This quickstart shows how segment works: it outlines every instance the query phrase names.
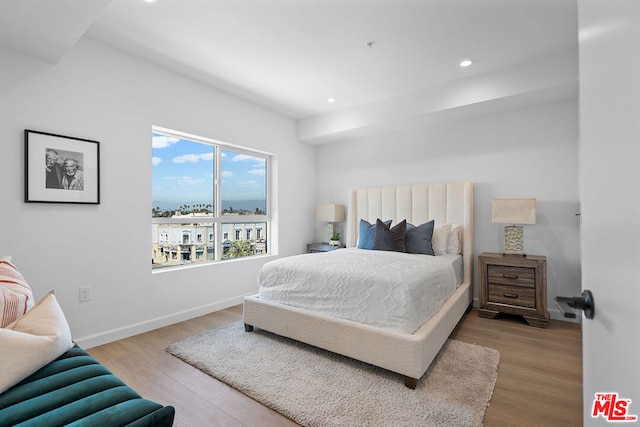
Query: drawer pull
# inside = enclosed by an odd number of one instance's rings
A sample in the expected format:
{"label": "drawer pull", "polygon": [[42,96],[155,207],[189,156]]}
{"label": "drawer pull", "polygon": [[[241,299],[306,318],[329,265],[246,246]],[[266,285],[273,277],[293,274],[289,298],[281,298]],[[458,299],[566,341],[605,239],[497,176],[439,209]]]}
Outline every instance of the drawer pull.
{"label": "drawer pull", "polygon": [[507,298],[511,298],[515,299],[518,298],[518,294],[512,293],[503,293],[503,296]]}
{"label": "drawer pull", "polygon": [[503,278],[510,279],[518,279],[518,275],[508,274],[503,274]]}

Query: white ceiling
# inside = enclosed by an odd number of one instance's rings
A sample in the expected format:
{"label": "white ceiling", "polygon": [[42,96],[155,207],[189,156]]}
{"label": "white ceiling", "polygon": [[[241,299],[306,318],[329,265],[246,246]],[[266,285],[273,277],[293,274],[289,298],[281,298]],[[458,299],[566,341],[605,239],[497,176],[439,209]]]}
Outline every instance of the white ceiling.
{"label": "white ceiling", "polygon": [[[0,46],[55,63],[84,35],[297,119],[306,120],[402,97],[412,93],[427,93],[433,88],[538,61],[551,56],[577,51],[577,13],[575,0],[159,0],[152,4],[137,0],[3,0],[0,4]],[[471,67],[462,68],[457,65],[467,57],[475,61]],[[336,98],[335,104],[326,103],[329,97]]]}

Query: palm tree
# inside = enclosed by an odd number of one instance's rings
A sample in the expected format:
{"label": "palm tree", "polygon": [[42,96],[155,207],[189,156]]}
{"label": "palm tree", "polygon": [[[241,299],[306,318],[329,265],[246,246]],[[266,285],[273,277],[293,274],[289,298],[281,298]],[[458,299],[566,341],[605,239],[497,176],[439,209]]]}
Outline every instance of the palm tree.
{"label": "palm tree", "polygon": [[248,256],[254,254],[254,249],[251,241],[247,240],[236,240],[231,243],[229,250],[225,256],[225,258],[234,258]]}

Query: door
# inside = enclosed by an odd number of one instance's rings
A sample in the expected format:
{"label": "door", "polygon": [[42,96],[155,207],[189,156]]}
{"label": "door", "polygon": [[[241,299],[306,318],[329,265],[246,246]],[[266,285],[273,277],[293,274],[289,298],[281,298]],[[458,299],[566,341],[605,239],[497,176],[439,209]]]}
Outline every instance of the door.
{"label": "door", "polygon": [[582,288],[592,290],[595,306],[595,316],[591,320],[583,318],[583,389],[585,426],[606,425],[610,423],[640,425],[640,401],[640,257],[640,0],[578,0],[580,71],[580,189],[582,220],[581,231]]}

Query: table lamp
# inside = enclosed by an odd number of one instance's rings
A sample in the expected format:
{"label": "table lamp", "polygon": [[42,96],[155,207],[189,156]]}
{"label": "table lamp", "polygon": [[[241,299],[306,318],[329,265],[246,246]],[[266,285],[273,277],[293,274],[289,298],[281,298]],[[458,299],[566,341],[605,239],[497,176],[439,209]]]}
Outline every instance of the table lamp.
{"label": "table lamp", "polygon": [[531,198],[529,199],[493,199],[492,204],[492,223],[507,224],[512,224],[505,226],[504,232],[504,254],[525,255],[523,233],[524,228],[521,224],[536,224],[536,213],[537,199]]}
{"label": "table lamp", "polygon": [[329,242],[335,231],[335,223],[344,221],[345,217],[345,205],[329,204],[319,204],[316,209],[316,217],[317,221],[327,223],[324,228],[323,237],[323,242]]}

